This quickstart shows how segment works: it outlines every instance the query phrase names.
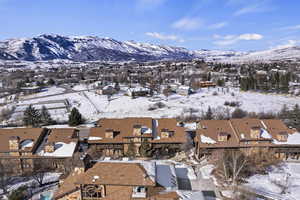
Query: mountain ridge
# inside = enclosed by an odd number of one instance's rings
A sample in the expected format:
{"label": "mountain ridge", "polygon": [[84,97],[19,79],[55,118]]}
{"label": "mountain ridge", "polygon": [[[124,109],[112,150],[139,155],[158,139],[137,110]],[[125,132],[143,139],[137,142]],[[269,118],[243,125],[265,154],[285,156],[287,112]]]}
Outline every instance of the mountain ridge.
{"label": "mountain ridge", "polygon": [[126,41],[122,42],[111,38],[102,38],[95,36],[64,36],[56,34],[44,34],[36,37],[26,38],[16,38],[0,41],[0,60],[43,61],[53,60],[57,59],[77,61],[81,62],[90,61],[128,61],[132,60],[139,61],[179,60],[203,59],[207,61],[226,62],[260,62],[285,61],[300,61],[300,47],[295,46],[271,49],[270,50],[245,52],[234,51],[210,50],[205,49],[193,51],[183,47],[179,47],[163,45],[157,45],[132,41]]}

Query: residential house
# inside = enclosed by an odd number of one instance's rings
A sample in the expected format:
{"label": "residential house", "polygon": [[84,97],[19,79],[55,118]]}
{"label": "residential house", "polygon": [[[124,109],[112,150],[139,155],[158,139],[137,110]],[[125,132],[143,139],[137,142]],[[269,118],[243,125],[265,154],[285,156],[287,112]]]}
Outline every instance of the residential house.
{"label": "residential house", "polygon": [[98,123],[98,127],[91,128],[89,137],[88,142],[90,147],[95,147],[96,151],[99,151],[102,155],[111,156],[122,156],[127,153],[130,145],[134,145],[134,148],[137,156],[140,156],[140,149],[143,142],[148,142],[153,149],[159,151],[168,149],[173,152],[176,151],[180,151],[181,146],[187,142],[187,135],[184,128],[180,126],[176,119],[163,119],[141,118],[125,118],[123,119],[101,119]]}
{"label": "residential house", "polygon": [[237,149],[249,153],[258,149],[273,150],[279,158],[299,158],[300,152],[300,134],[293,129],[288,128],[281,120],[271,120],[269,119],[265,120],[245,118],[247,119],[216,120],[202,120],[198,122],[197,127],[195,142],[196,149],[195,152],[198,157],[209,156],[214,150]]}
{"label": "residential house", "polygon": [[14,163],[15,168],[15,173],[21,173],[25,171],[33,170],[35,162],[40,162],[41,159],[51,160],[50,165],[60,171],[65,170],[64,161],[69,158],[72,158],[77,150],[78,144],[78,131],[75,129],[57,129],[35,128],[15,128],[11,129],[0,129],[0,162],[9,162]]}
{"label": "residential house", "polygon": [[155,163],[149,162],[142,162],[138,163],[130,162],[98,162],[91,168],[86,170],[84,169],[75,169],[66,179],[62,181],[58,190],[54,196],[55,200],[98,200],[129,200],[133,199],[150,200],[179,200],[179,195],[174,191],[166,191],[166,189],[157,182],[158,176]]}

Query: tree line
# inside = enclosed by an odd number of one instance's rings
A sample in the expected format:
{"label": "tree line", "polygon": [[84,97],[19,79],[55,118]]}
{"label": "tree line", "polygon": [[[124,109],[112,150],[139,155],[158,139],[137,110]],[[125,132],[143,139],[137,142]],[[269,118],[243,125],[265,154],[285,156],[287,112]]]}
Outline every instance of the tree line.
{"label": "tree line", "polygon": [[[29,105],[25,110],[23,116],[23,123],[25,126],[38,127],[49,125],[52,125],[58,123],[54,120],[53,120],[47,108],[44,105],[40,111],[35,108],[31,105]],[[81,124],[85,122],[85,120],[79,111],[75,108],[73,108],[69,116],[68,123],[71,126],[76,126]]]}

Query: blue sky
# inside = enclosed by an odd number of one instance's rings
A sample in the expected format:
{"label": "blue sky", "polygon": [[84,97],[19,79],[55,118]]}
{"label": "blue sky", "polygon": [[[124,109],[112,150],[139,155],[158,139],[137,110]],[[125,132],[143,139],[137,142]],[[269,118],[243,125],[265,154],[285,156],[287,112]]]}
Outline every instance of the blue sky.
{"label": "blue sky", "polygon": [[91,35],[103,37],[109,37],[120,40],[132,40],[143,42],[181,46],[191,49],[215,49],[258,50],[300,44],[300,0],[0,0],[0,40],[18,37],[30,37],[45,33],[50,33],[68,35]]}

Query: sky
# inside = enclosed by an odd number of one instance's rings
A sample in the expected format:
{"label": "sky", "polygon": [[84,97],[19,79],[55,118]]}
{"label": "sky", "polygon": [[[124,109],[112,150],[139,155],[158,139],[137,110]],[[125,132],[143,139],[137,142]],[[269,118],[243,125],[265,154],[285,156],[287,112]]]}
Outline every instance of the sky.
{"label": "sky", "polygon": [[236,50],[244,51],[270,49],[285,46],[300,45],[300,0],[0,0],[0,40],[22,37],[31,37],[43,34],[60,34],[68,36],[80,36],[84,35],[115,38],[122,41],[131,40],[150,43],[185,47],[192,50],[207,49]]}

